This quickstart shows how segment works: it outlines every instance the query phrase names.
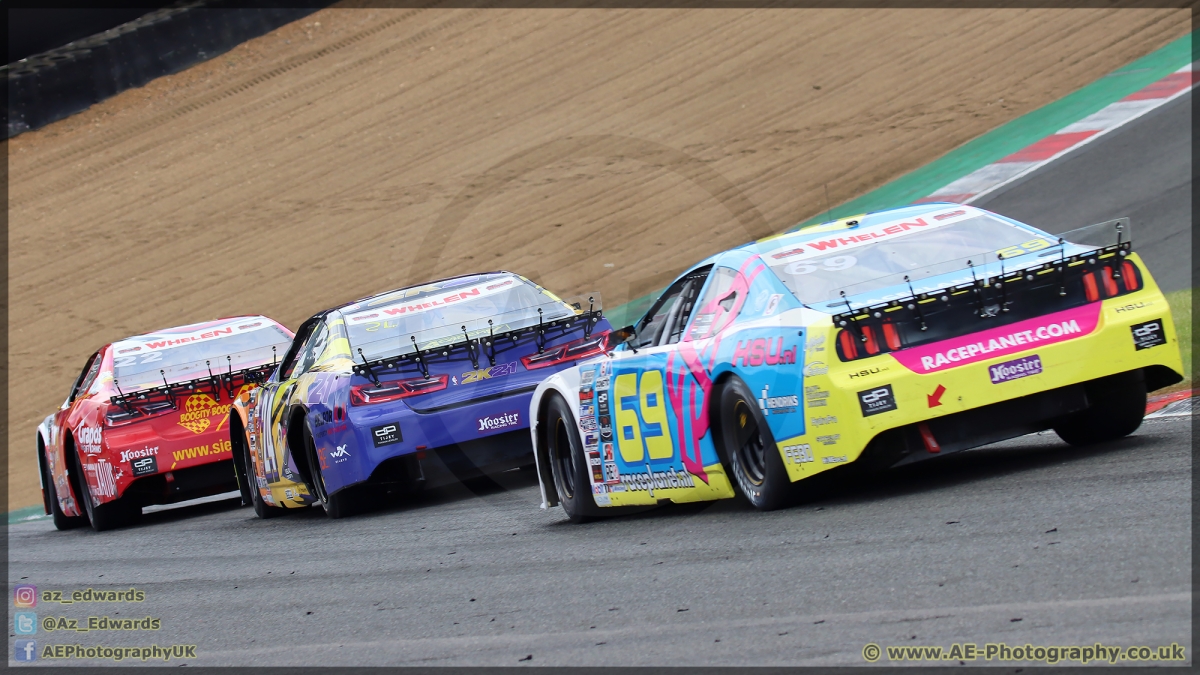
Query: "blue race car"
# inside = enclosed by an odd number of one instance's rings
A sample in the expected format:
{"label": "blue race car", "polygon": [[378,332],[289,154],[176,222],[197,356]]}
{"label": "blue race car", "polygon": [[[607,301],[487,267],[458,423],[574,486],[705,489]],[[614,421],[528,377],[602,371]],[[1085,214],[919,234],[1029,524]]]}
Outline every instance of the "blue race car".
{"label": "blue race car", "polygon": [[381,294],[315,314],[302,324],[277,370],[261,388],[243,394],[234,402],[230,430],[235,469],[244,501],[263,519],[318,502],[332,519],[346,516],[377,503],[384,493],[438,486],[534,463],[528,432],[527,414],[531,393],[546,376],[609,348],[610,327],[603,317],[597,294],[567,302],[518,274],[494,272],[452,278]]}

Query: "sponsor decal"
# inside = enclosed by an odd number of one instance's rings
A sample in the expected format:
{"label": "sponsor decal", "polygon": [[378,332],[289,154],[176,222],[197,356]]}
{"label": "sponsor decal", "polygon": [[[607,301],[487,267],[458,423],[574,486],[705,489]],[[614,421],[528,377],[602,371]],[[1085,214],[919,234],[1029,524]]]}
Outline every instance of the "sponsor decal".
{"label": "sponsor decal", "polygon": [[760,408],[764,413],[771,414],[783,414],[794,413],[799,405],[799,401],[797,395],[769,396],[769,385],[764,385],[759,397],[758,402]]}
{"label": "sponsor decal", "polygon": [[1042,373],[1044,368],[1040,358],[1037,354],[1002,363],[989,366],[989,372],[991,383],[996,384]]}
{"label": "sponsor decal", "polygon": [[462,373],[461,384],[469,384],[493,378],[505,376],[513,374],[517,372],[517,363],[516,361],[505,364],[498,364],[489,368],[470,371]]}
{"label": "sponsor decal", "polygon": [[1090,304],[956,338],[893,352],[892,356],[908,369],[921,374],[930,373],[1073,339],[1092,333],[1098,325],[1100,302]]}
{"label": "sponsor decal", "polygon": [[847,456],[827,456],[822,458],[823,464],[833,464],[844,463],[848,461]]}
{"label": "sponsor decal", "polygon": [[580,415],[583,417],[594,417],[595,413],[595,406],[590,404],[581,404],[580,409]]}
{"label": "sponsor decal", "polygon": [[476,432],[482,433],[521,426],[521,421],[520,414],[517,410],[496,415],[479,418],[477,420],[479,427]]}
{"label": "sponsor decal", "polygon": [[128,463],[134,459],[158,456],[159,446],[145,446],[140,449],[131,449],[121,451],[120,460],[123,463]]}
{"label": "sponsor decal", "polygon": [[840,438],[840,434],[833,434],[829,435],[825,435],[817,436],[816,440],[823,445],[835,445]]}
{"label": "sponsor decal", "polygon": [[1165,337],[1162,319],[1155,319],[1155,320],[1133,325],[1131,328],[1135,350],[1143,350],[1168,343]]}
{"label": "sponsor decal", "polygon": [[100,496],[111,497],[117,494],[112,465],[102,459],[98,463],[84,465],[85,473],[91,474],[92,480],[87,482],[93,487],[95,493]]}
{"label": "sponsor decal", "polygon": [[333,421],[333,411],[329,410],[324,411],[317,411],[312,415],[313,425],[318,428]]}
{"label": "sponsor decal", "polygon": [[593,433],[584,433],[584,443],[585,449],[593,449],[597,447],[599,443],[599,438],[597,434]]}
{"label": "sponsor decal", "polygon": [[344,431],[348,429],[348,423],[343,422],[320,430],[314,434],[314,438],[321,438]]}
{"label": "sponsor decal", "polygon": [[797,247],[783,252],[772,254],[772,258],[779,260],[805,255],[814,256],[819,254],[852,249],[881,240],[895,239],[916,232],[932,230],[974,216],[965,209],[937,213],[924,214],[920,217],[901,219],[882,223],[868,227],[845,231],[843,236],[834,236],[804,242]]}
{"label": "sponsor decal", "polygon": [[336,450],[328,453],[330,458],[335,460],[335,464],[341,463],[347,461],[351,455],[347,449],[347,444],[336,446]]}
{"label": "sponsor decal", "polygon": [[220,404],[207,394],[194,394],[187,397],[178,424],[195,434],[203,433],[211,426],[214,419],[218,421],[216,429],[220,429],[228,419],[231,404]]}
{"label": "sponsor decal", "polygon": [[803,374],[810,377],[813,376],[824,375],[828,373],[828,367],[823,361],[812,361],[804,367]]}
{"label": "sponsor decal", "polygon": [[370,428],[374,447],[381,447],[401,442],[402,440],[402,434],[398,422]]}
{"label": "sponsor decal", "polygon": [[296,498],[297,494],[293,489],[289,488],[285,488],[284,493],[285,491],[285,499],[292,499]]}
{"label": "sponsor decal", "polygon": [[796,360],[796,348],[783,349],[784,338],[780,337],[773,340],[758,338],[747,341],[738,341],[732,361],[736,366],[740,358],[742,366],[778,365],[794,364]]}
{"label": "sponsor decal", "polygon": [[652,472],[647,465],[647,473],[632,473],[622,474],[620,478],[620,484],[626,491],[648,491],[652,498],[654,489],[684,488],[691,488],[695,486],[694,480],[691,474],[685,471],[676,471],[673,467],[665,471]]}
{"label": "sponsor decal", "polygon": [[810,444],[804,443],[805,444],[788,445],[784,446],[784,452],[789,461],[795,464],[799,464],[813,462],[814,460]]}
{"label": "sponsor decal", "polygon": [[592,369],[589,369],[580,371],[580,382],[581,386],[585,386],[593,384],[595,376],[595,371]]}
{"label": "sponsor decal", "polygon": [[[354,322],[370,319],[372,314],[391,317],[417,314],[449,305],[459,302],[466,301],[499,293],[508,288],[509,284],[498,282],[486,285],[481,284],[464,287],[457,287],[450,291],[410,301],[396,303],[389,306],[348,315],[345,319]],[[509,282],[516,281],[510,277]]]}
{"label": "sponsor decal", "polygon": [[816,336],[811,336],[806,343],[806,351],[815,352],[824,351],[824,347],[826,340],[826,335],[818,335]]}
{"label": "sponsor decal", "polygon": [[98,427],[82,426],[76,429],[75,440],[78,445],[79,449],[87,455],[95,455],[101,453],[102,439],[102,429]]}
{"label": "sponsor decal", "polygon": [[888,370],[886,366],[878,366],[870,368],[864,369],[854,372],[848,374],[848,378],[851,379],[877,374],[884,370]]}
{"label": "sponsor decal", "polygon": [[155,456],[148,456],[139,459],[135,459],[130,462],[131,470],[132,475],[136,477],[157,473],[158,470]]}
{"label": "sponsor decal", "polygon": [[597,391],[595,400],[598,413],[601,417],[606,417],[610,415],[609,400],[609,391],[606,389]]}
{"label": "sponsor decal", "polygon": [[763,312],[763,316],[768,317],[773,315],[778,307],[779,303],[782,298],[782,294],[772,294],[768,300],[765,308]]}
{"label": "sponsor decal", "polygon": [[1137,310],[1154,304],[1154,301],[1141,301],[1115,308],[1115,313],[1120,313]]}
{"label": "sponsor decal", "polygon": [[895,410],[897,406],[891,384],[880,387],[863,391],[857,393],[862,413],[864,417]]}
{"label": "sponsor decal", "polygon": [[837,423],[839,419],[835,416],[830,415],[826,416],[811,418],[811,423],[814,427]]}
{"label": "sponsor decal", "polygon": [[156,334],[140,336],[132,340],[127,340],[114,344],[114,348],[120,353],[131,351],[139,351],[143,348],[153,351],[169,349],[187,344],[217,339],[230,335],[246,333],[265,328],[267,324],[263,322],[236,325],[230,323],[219,326],[187,333],[173,333],[167,332]]}
{"label": "sponsor decal", "polygon": [[579,397],[581,402],[582,403],[586,401],[592,401],[594,397],[594,393],[590,388],[586,390],[581,389]]}
{"label": "sponsor decal", "polygon": [[172,456],[175,463],[187,460],[218,455],[225,453],[231,452],[231,442],[227,440],[218,441],[210,445],[202,445],[172,452]]}

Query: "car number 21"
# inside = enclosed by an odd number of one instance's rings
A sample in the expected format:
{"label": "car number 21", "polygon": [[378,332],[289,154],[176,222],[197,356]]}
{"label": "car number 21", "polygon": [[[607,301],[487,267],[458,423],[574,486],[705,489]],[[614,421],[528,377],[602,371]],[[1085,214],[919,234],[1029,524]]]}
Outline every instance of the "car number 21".
{"label": "car number 21", "polygon": [[641,373],[630,372],[617,375],[614,380],[613,397],[616,406],[615,417],[615,434],[620,457],[625,464],[632,465],[671,459],[675,454],[665,404],[664,380],[661,371],[648,370]]}

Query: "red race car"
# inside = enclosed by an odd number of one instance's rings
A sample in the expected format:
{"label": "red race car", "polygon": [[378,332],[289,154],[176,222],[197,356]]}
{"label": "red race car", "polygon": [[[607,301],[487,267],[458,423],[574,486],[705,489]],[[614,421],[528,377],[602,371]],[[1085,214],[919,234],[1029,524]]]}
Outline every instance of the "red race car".
{"label": "red race car", "polygon": [[180,502],[237,489],[227,426],[231,402],[244,390],[254,387],[268,377],[293,339],[292,331],[264,316],[242,316],[162,330],[106,345],[90,356],[62,406],[39,425],[37,437],[39,468],[45,510],[60,531],[90,523],[97,532],[136,522],[144,505]]}

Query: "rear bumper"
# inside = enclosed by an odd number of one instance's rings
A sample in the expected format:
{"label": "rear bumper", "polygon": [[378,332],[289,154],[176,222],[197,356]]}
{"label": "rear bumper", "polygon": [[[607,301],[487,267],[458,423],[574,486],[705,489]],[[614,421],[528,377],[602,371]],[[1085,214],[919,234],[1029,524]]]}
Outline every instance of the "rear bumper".
{"label": "rear bumper", "polygon": [[[1119,373],[1142,370],[1150,390],[1181,380],[1182,367],[1175,330],[1165,298],[1152,285],[1140,292],[1087,305],[1091,323],[1081,333],[1062,340],[1033,340],[1017,349],[1002,348],[992,357],[987,343],[978,333],[940,342],[921,353],[931,360],[899,352],[844,363],[831,353],[828,374],[805,378],[804,435],[776,440],[793,482],[862,458],[873,465],[892,465],[977,446],[1049,427],[1048,421],[1088,405],[1080,383]],[[888,444],[874,439],[901,439],[903,447],[922,449],[922,453],[879,453],[875,448]],[[923,423],[940,447],[940,453],[929,453],[917,427]],[[1039,317],[1045,324],[1062,323],[1062,315]],[[809,393],[829,391],[826,399],[809,398]],[[949,355],[962,365],[935,358],[936,354]],[[808,353],[808,360],[824,357]],[[931,372],[920,372],[932,363]]]}

